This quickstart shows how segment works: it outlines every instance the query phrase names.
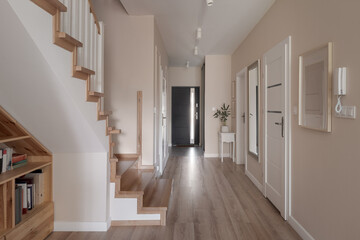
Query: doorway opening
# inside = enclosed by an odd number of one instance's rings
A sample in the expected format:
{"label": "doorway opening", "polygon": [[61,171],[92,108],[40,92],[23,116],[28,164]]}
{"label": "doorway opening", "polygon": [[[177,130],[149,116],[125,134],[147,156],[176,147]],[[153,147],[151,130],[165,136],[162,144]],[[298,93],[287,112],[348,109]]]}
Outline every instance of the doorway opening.
{"label": "doorway opening", "polygon": [[199,137],[200,115],[200,87],[172,87],[172,146],[199,146]]}

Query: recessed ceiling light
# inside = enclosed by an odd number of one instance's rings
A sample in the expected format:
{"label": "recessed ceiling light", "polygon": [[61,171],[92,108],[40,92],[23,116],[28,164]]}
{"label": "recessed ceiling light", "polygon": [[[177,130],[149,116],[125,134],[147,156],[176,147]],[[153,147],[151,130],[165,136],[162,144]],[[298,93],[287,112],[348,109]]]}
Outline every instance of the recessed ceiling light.
{"label": "recessed ceiling light", "polygon": [[213,0],[206,0],[207,6],[212,6],[213,4]]}
{"label": "recessed ceiling light", "polygon": [[195,46],[194,51],[194,55],[196,55],[197,57],[198,53],[198,48],[199,47]]}
{"label": "recessed ceiling light", "polygon": [[189,61],[187,61],[186,64],[186,68],[189,68]]}

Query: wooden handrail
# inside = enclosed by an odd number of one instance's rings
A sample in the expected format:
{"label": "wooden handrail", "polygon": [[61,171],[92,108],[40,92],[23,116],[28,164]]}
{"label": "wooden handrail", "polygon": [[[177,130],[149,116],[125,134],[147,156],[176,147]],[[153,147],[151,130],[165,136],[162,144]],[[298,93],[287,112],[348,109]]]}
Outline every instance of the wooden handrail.
{"label": "wooden handrail", "polygon": [[91,0],[88,0],[90,7],[90,13],[92,13],[94,17],[94,24],[96,24],[97,28],[98,34],[101,34],[100,25],[96,14]]}

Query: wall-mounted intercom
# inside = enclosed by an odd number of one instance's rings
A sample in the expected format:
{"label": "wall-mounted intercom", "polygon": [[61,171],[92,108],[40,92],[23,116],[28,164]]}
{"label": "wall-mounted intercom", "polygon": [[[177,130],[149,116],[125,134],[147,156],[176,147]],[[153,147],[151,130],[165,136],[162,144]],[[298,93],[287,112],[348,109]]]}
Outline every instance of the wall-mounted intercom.
{"label": "wall-mounted intercom", "polygon": [[333,86],[334,90],[334,95],[337,95],[338,100],[335,108],[336,116],[342,118],[350,118],[355,119],[356,117],[356,107],[354,106],[342,106],[341,99],[341,97],[346,95],[347,93],[347,79],[348,71],[346,67],[339,67],[341,68],[337,68],[334,77],[334,82]]}
{"label": "wall-mounted intercom", "polygon": [[345,67],[340,67],[342,68],[337,68],[336,71],[334,80],[334,94],[340,96],[346,95],[346,88],[347,72],[347,68]]}

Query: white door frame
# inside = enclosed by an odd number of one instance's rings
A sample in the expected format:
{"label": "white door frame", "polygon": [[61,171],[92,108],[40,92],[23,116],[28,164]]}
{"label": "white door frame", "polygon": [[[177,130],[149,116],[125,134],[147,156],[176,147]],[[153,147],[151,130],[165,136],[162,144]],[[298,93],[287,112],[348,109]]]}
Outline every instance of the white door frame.
{"label": "white door frame", "polygon": [[[291,150],[291,35],[280,43],[285,46],[285,105],[284,123],[285,139],[285,194],[284,192],[285,201],[284,214],[283,218],[287,221],[291,212]],[[263,123],[264,133],[263,142],[264,149],[263,179],[263,183],[264,189],[263,193],[266,198],[266,185],[265,183],[267,171],[266,142],[266,135],[267,131],[266,127],[267,117],[267,80],[265,74],[266,71],[265,66],[265,55],[263,58],[263,74],[262,74],[264,82],[263,92],[264,100],[264,119]]]}
{"label": "white door frame", "polygon": [[[246,123],[242,124],[243,118],[242,114],[245,113],[245,116],[247,116],[246,110],[247,100],[247,93],[246,89],[247,83],[246,78],[247,80],[247,67],[246,67],[236,74],[236,164],[245,164],[245,169],[247,166],[247,132],[246,130],[247,126],[247,122],[245,117],[245,122]],[[243,146],[240,146],[242,142]],[[245,161],[241,161],[242,158]],[[240,129],[243,127],[243,130]],[[243,149],[243,151],[240,150]]]}

